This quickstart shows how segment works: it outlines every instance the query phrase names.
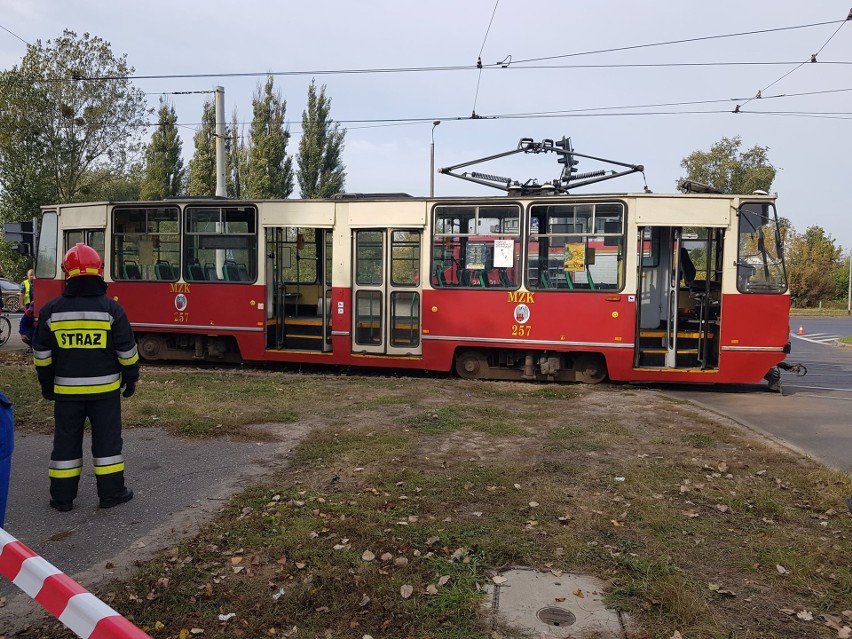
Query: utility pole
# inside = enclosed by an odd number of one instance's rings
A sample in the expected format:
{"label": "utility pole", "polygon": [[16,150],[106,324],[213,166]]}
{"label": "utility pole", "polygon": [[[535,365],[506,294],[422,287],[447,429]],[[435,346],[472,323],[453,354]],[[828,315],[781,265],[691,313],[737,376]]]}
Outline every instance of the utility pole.
{"label": "utility pole", "polygon": [[216,152],[216,197],[227,197],[225,157],[225,123],[224,88],[220,86],[215,86],[215,106],[216,128],[215,150]]}
{"label": "utility pole", "polygon": [[[848,285],[847,302],[847,314],[852,316],[852,248],[850,248],[849,263]],[[852,15],[852,11],[850,11],[850,15]]]}
{"label": "utility pole", "polygon": [[431,143],[430,166],[430,197],[434,197],[434,184],[435,174],[434,151],[434,129],[442,122],[439,120],[434,120],[431,132]]}

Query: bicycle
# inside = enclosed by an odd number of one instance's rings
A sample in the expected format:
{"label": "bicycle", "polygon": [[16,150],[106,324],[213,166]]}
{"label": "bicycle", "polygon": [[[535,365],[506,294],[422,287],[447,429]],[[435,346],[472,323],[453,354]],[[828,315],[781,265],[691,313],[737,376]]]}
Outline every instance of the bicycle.
{"label": "bicycle", "polygon": [[10,320],[0,311],[0,346],[4,345],[8,340],[11,334],[12,328]]}

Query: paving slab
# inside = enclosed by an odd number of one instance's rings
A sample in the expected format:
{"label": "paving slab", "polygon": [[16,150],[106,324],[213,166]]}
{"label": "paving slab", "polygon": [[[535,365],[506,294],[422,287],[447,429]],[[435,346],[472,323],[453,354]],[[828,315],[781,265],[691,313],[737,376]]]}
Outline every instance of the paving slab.
{"label": "paving slab", "polygon": [[606,585],[595,577],[571,573],[543,572],[527,568],[516,568],[508,571],[501,572],[487,588],[488,596],[485,606],[493,621],[500,623],[539,639],[577,639],[585,637],[594,637],[598,639],[626,639],[631,636],[629,620],[624,614],[605,607],[603,600]]}

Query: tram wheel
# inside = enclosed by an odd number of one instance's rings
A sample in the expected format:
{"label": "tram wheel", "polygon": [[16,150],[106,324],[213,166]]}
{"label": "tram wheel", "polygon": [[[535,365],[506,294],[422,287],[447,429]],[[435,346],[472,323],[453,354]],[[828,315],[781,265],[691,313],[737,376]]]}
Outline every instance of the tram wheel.
{"label": "tram wheel", "polygon": [[460,377],[467,379],[479,379],[484,377],[484,373],[489,368],[485,354],[480,351],[472,350],[466,350],[457,354],[455,361],[455,370]]}
{"label": "tram wheel", "polygon": [[607,377],[607,371],[605,359],[599,354],[587,353],[578,356],[574,362],[573,368],[577,381],[589,384],[596,384],[604,381]]}
{"label": "tram wheel", "polygon": [[155,335],[143,335],[138,342],[138,352],[141,358],[148,361],[152,361],[160,359],[161,355],[165,349],[165,341],[162,337]]}

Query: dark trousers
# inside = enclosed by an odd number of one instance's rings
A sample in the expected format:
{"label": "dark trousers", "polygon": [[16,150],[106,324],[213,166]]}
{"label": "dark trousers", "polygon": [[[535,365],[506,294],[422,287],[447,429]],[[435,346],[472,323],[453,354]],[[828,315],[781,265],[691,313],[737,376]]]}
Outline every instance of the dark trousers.
{"label": "dark trousers", "polygon": [[97,399],[63,400],[56,401],[54,409],[55,423],[54,441],[50,467],[50,493],[53,500],[65,502],[73,501],[77,495],[79,480],[82,469],[82,449],[84,426],[87,416],[92,426],[92,451],[99,499],[105,499],[120,494],[124,489],[124,464],[122,452],[120,393],[116,391],[106,397]]}

